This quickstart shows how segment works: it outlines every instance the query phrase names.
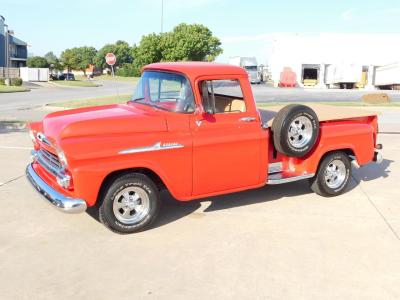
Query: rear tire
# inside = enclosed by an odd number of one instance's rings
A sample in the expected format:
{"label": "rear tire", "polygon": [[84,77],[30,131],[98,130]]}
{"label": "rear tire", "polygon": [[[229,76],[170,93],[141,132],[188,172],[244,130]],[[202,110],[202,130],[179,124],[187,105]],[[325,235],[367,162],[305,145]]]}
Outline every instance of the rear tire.
{"label": "rear tire", "polygon": [[126,234],[141,231],[149,227],[156,218],[159,212],[161,201],[160,202],[159,192],[153,181],[143,174],[134,173],[124,175],[114,180],[105,192],[99,210],[99,219],[106,227],[115,232]]}
{"label": "rear tire", "polygon": [[274,146],[277,151],[291,157],[302,157],[309,153],[315,144],[319,134],[319,122],[316,114],[309,106],[292,104],[293,105],[288,105],[281,109],[274,118],[272,126]]}
{"label": "rear tire", "polygon": [[332,152],[324,157],[318,169],[316,176],[310,180],[311,185],[310,186],[313,191],[318,194],[325,197],[329,197],[336,196],[341,194],[345,191],[349,181],[351,174],[351,164],[350,159],[346,153],[342,152]]}

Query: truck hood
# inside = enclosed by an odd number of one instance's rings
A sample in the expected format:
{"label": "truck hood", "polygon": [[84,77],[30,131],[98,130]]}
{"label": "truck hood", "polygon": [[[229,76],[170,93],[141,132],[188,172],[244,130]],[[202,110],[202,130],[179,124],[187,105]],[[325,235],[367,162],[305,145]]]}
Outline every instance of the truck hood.
{"label": "truck hood", "polygon": [[46,116],[43,121],[43,129],[44,133],[49,140],[56,142],[64,138],[86,136],[121,134],[147,132],[158,132],[167,131],[166,119],[162,114],[138,108],[134,106],[122,104],[124,105],[111,105],[69,110],[52,113]]}

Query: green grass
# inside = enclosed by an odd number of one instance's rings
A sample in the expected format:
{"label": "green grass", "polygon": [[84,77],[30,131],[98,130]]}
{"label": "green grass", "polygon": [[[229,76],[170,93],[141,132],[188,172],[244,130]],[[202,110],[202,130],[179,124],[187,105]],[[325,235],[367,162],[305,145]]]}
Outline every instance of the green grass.
{"label": "green grass", "polygon": [[22,86],[10,86],[0,85],[0,93],[6,93],[21,92],[25,92],[30,91],[30,90]]}
{"label": "green grass", "polygon": [[139,77],[132,77],[114,76],[114,77],[110,75],[99,75],[101,76],[96,76],[92,79],[96,80],[94,81],[99,80],[104,80],[115,81],[126,82],[137,83],[139,79]]}
{"label": "green grass", "polygon": [[55,107],[68,108],[75,108],[86,107],[104,105],[112,104],[125,103],[131,98],[131,94],[123,94],[125,95],[113,96],[108,96],[86,99],[75,100],[64,102],[47,104],[47,106]]}
{"label": "green grass", "polygon": [[[51,103],[46,105],[53,107],[72,108],[88,107],[93,106],[103,105],[124,103],[131,99],[131,94],[124,94],[119,96],[108,96],[95,98],[74,100],[65,102],[57,103]],[[316,104],[323,104],[337,106],[344,106],[367,107],[400,107],[400,103],[395,103],[383,104],[377,105],[360,102],[300,102],[305,105]],[[271,102],[267,103],[261,103],[257,104],[257,107],[262,108],[267,108],[271,106],[287,105],[293,103],[287,102]]]}
{"label": "green grass", "polygon": [[56,81],[51,81],[53,84],[61,86],[76,87],[96,87],[100,86],[100,85],[91,81],[85,80],[54,80]]}

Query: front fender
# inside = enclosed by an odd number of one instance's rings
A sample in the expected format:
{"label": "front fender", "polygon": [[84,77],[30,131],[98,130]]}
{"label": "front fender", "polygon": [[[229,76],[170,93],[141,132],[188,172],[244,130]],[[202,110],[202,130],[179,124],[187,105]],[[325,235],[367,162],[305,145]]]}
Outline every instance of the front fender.
{"label": "front fender", "polygon": [[183,148],[165,151],[158,151],[156,156],[148,153],[125,155],[120,155],[100,160],[91,160],[77,163],[75,162],[76,167],[71,171],[74,184],[75,195],[86,200],[88,206],[92,206],[96,203],[101,186],[107,176],[113,172],[130,169],[147,169],[158,175],[171,193],[177,199],[185,199],[191,197],[192,187],[192,165],[190,159],[191,150]]}

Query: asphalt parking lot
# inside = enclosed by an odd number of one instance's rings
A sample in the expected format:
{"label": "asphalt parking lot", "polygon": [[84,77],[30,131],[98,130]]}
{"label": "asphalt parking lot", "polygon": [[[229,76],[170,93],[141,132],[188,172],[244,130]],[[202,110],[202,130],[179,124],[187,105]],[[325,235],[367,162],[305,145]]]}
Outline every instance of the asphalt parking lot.
{"label": "asphalt parking lot", "polygon": [[[104,96],[115,96],[117,100],[120,95],[132,93],[135,87],[135,83],[129,82],[103,80],[97,82],[102,86],[96,87],[60,87],[48,83],[34,84],[30,84],[31,91],[23,93],[0,93],[0,121],[7,120],[17,120],[30,121],[39,120],[49,112],[48,110],[43,110],[43,106],[47,104],[52,103],[94,98]],[[283,102],[361,102],[362,96],[366,94],[383,92],[388,94],[392,102],[400,102],[400,91],[381,91],[353,90],[301,88],[276,88],[263,84],[253,84],[252,89],[256,103]]]}
{"label": "asphalt parking lot", "polygon": [[356,169],[348,192],[336,198],[323,198],[311,193],[306,182],[297,182],[185,203],[176,202],[166,194],[162,195],[165,202],[159,219],[152,229],[138,234],[120,236],[108,230],[87,214],[65,215],[52,208],[39,197],[23,176],[25,165],[30,161],[29,154],[31,144],[27,133],[17,131],[0,134],[0,220],[0,281],[1,299],[241,299],[400,299],[400,195],[397,185],[400,180],[400,134],[383,134],[378,138],[384,146],[383,154],[385,159],[381,165],[372,164]]}
{"label": "asphalt parking lot", "polygon": [[104,80],[96,82],[101,85],[98,87],[62,87],[49,83],[24,83],[32,91],[19,93],[0,93],[0,120],[27,120],[29,121],[41,119],[48,111],[42,109],[43,106],[50,103],[63,102],[71,100],[84,99],[107,96],[115,96],[117,100],[120,94],[132,94],[135,84],[130,82],[126,82]]}

